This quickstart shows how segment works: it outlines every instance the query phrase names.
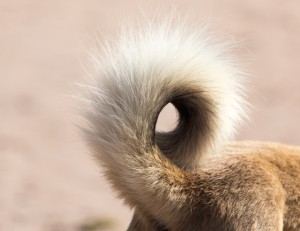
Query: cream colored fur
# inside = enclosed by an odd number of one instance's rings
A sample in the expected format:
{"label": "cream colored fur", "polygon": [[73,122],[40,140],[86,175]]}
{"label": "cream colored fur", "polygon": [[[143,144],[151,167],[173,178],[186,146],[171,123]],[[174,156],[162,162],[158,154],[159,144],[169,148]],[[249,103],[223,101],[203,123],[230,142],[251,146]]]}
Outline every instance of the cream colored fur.
{"label": "cream colored fur", "polygon": [[[215,41],[205,29],[196,31],[183,25],[174,25],[173,21],[166,20],[158,25],[148,24],[135,31],[129,28],[124,29],[117,41],[105,46],[103,57],[97,57],[95,61],[99,65],[95,83],[89,89],[88,104],[84,106],[87,123],[82,129],[94,155],[104,168],[108,179],[128,205],[135,209],[135,214],[129,230],[280,230],[300,230],[300,176],[300,149],[273,144],[243,143],[228,145],[237,126],[247,115],[242,84],[244,77],[237,63],[228,53],[233,44]],[[176,107],[180,115],[179,123],[176,129],[169,133],[159,133],[154,131],[158,116],[163,107],[170,102]]]}

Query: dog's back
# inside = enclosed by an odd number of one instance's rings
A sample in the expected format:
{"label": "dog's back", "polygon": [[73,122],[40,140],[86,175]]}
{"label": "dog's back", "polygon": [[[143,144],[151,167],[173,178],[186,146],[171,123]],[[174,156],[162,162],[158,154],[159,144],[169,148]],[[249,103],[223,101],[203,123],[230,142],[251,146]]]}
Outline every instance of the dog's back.
{"label": "dog's back", "polygon": [[[226,157],[221,160],[213,160],[203,168],[196,174],[201,176],[202,182],[201,188],[197,188],[197,196],[193,193],[195,189],[187,186],[186,190],[191,193],[189,196],[198,207],[191,204],[189,208],[194,208],[193,216],[184,219],[180,228],[174,230],[295,230],[299,230],[300,220],[300,148],[273,143],[248,142],[229,143],[224,150]],[[151,216],[137,210],[128,230],[172,230],[161,225],[159,220],[154,220],[150,218]]]}

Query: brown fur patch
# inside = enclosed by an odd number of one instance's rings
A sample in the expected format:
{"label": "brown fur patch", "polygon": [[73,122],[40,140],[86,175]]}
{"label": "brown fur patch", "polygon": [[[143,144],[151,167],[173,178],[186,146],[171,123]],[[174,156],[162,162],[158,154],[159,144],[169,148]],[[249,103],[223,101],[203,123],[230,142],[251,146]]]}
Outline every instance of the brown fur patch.
{"label": "brown fur patch", "polygon": [[[147,218],[140,223],[138,216],[134,216],[132,223],[141,225],[136,229],[131,225],[128,230],[152,230],[145,227],[157,227],[155,223],[164,224],[164,228],[153,228],[153,230],[163,230],[167,227],[171,230],[273,230],[300,230],[300,148],[271,143],[245,142],[240,143],[232,143],[224,150],[225,154],[223,159],[214,160],[202,167],[196,172],[185,175],[185,182],[181,182],[181,188],[177,193],[186,195],[184,204],[179,211],[175,211],[167,215],[171,223],[166,223],[158,217],[149,221],[152,224],[147,224]],[[151,200],[144,203],[156,203]],[[180,175],[179,179],[183,179]]]}

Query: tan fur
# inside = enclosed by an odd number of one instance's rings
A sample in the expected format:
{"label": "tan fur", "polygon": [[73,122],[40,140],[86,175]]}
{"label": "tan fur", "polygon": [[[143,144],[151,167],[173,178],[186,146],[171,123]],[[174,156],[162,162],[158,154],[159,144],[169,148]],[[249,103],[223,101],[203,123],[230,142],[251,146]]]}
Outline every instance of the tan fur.
{"label": "tan fur", "polygon": [[[168,215],[171,222],[165,225],[159,220],[151,219],[151,215],[137,210],[131,223],[128,230],[242,230],[300,230],[300,148],[273,143],[247,142],[234,143],[229,144],[224,151],[226,157],[221,160],[212,161],[206,166],[194,173],[186,174],[184,181],[184,189],[189,199],[185,207]],[[195,182],[195,178],[200,178],[196,184],[190,182]],[[153,203],[152,199],[144,203]],[[181,172],[177,179],[182,178]]]}
{"label": "tan fur", "polygon": [[[196,230],[233,231],[255,230],[259,231],[300,230],[300,148],[270,143],[245,142],[239,143],[228,143],[238,123],[244,118],[246,113],[243,89],[241,82],[243,75],[237,62],[225,53],[230,45],[223,43],[212,44],[204,32],[195,32],[180,26],[173,28],[172,23],[166,22],[159,26],[149,25],[137,32],[125,29],[118,42],[105,50],[103,58],[96,57],[96,65],[103,63],[97,70],[96,83],[89,87],[88,103],[84,107],[84,113],[87,123],[82,129],[87,142],[96,158],[102,166],[107,178],[127,204],[136,210],[128,231],[192,231]],[[159,133],[154,130],[158,116],[164,106],[171,102],[179,112],[179,123],[174,131],[167,133]]]}

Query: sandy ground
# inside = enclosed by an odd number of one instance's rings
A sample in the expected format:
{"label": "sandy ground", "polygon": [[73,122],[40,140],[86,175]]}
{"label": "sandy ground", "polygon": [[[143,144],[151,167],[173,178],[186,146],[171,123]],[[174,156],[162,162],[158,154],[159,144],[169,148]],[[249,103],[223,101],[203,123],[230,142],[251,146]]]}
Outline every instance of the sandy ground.
{"label": "sandy ground", "polygon": [[[80,227],[92,220],[102,223],[112,222],[112,226],[108,224],[98,225],[108,227],[99,230],[124,230],[129,222],[131,213],[115,196],[101,175],[99,169],[88,153],[74,124],[78,120],[74,110],[79,103],[71,97],[73,84],[85,75],[81,64],[86,62],[85,42],[92,38],[97,30],[100,41],[103,35],[113,32],[124,19],[139,14],[140,8],[148,12],[150,8],[160,8],[159,1],[118,0],[63,0],[42,1],[34,0],[1,0],[0,5],[0,195],[0,231],[29,231],[96,230],[91,227]],[[180,15],[193,12],[197,17],[212,21],[215,25],[234,37],[243,44],[240,53],[252,62],[250,68],[252,74],[250,102],[254,105],[251,122],[241,130],[239,139],[257,139],[300,144],[300,2],[296,0],[283,1],[275,0],[237,0],[209,1],[188,0],[164,2],[164,9],[176,4]]]}

